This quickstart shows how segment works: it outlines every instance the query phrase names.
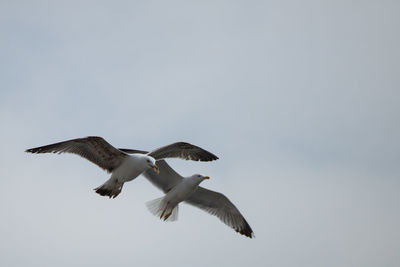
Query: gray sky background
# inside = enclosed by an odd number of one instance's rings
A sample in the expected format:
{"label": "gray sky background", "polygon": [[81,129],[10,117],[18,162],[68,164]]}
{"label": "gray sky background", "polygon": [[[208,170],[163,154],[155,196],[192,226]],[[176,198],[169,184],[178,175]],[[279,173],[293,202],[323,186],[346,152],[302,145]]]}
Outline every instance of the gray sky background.
{"label": "gray sky background", "polygon": [[[400,266],[400,163],[400,90],[400,17],[400,2],[396,1],[0,1],[0,121],[1,125],[0,234],[0,266],[259,266]],[[163,195],[142,176],[126,185],[118,199],[110,200],[99,196],[91,190],[103,183],[110,175],[75,155],[30,155],[22,152],[27,148],[88,135],[100,135],[117,147],[150,149],[179,140],[191,142],[214,152],[221,159],[210,164],[173,160],[169,163],[184,176],[200,173],[211,176],[202,186],[222,192],[234,202],[255,231],[256,238],[251,240],[237,234],[214,217],[185,204],[181,205],[179,222],[163,223],[147,211],[144,202]]]}

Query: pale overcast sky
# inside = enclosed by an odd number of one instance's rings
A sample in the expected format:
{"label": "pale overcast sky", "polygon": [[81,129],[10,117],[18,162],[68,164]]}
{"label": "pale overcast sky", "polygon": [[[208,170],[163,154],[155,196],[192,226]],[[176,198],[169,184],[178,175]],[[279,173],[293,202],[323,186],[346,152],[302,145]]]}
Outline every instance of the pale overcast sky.
{"label": "pale overcast sky", "polygon": [[[0,266],[316,266],[400,266],[400,260],[400,104],[400,1],[12,1],[4,0],[0,2],[0,121],[1,125],[0,234]],[[163,223],[147,211],[144,202],[163,195],[142,176],[124,186],[123,193],[111,201],[91,191],[110,176],[96,166],[74,155],[33,155],[22,152],[27,148],[87,135],[100,135],[115,146],[148,150],[176,141],[187,141],[204,147],[220,157],[217,162],[203,163],[174,160],[168,162],[183,176],[199,173],[212,177],[202,186],[222,192],[237,206],[254,230],[256,239],[248,239],[236,233],[217,219],[194,207],[182,204],[178,222]]]}

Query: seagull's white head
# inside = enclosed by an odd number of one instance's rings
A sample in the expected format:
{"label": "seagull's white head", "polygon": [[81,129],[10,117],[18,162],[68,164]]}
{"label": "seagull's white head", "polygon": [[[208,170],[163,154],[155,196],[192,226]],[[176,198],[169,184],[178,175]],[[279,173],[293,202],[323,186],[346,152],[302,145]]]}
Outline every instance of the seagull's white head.
{"label": "seagull's white head", "polygon": [[191,176],[191,180],[192,179],[198,183],[199,184],[203,181],[207,179],[211,179],[210,178],[209,176],[204,176],[199,174],[195,174]]}
{"label": "seagull's white head", "polygon": [[144,163],[147,164],[148,168],[151,168],[157,173],[161,172],[159,170],[159,169],[156,164],[156,160],[152,157],[150,156],[144,155],[142,159],[146,162]]}

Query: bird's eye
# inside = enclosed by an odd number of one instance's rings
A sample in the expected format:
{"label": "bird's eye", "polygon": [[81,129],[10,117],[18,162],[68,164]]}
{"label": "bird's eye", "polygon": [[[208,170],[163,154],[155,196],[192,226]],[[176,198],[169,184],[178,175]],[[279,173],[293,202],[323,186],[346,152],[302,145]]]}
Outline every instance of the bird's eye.
{"label": "bird's eye", "polygon": [[150,160],[147,159],[147,162],[150,163]]}

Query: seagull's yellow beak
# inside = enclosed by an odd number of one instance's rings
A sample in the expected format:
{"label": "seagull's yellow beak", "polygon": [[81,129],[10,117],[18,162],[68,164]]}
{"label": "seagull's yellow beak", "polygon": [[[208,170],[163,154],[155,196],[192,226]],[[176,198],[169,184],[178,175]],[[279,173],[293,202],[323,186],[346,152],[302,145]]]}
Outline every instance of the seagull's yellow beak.
{"label": "seagull's yellow beak", "polygon": [[210,177],[208,176],[204,176],[203,179],[210,179]]}
{"label": "seagull's yellow beak", "polygon": [[152,168],[158,175],[160,172],[159,168],[155,165],[153,165]]}

